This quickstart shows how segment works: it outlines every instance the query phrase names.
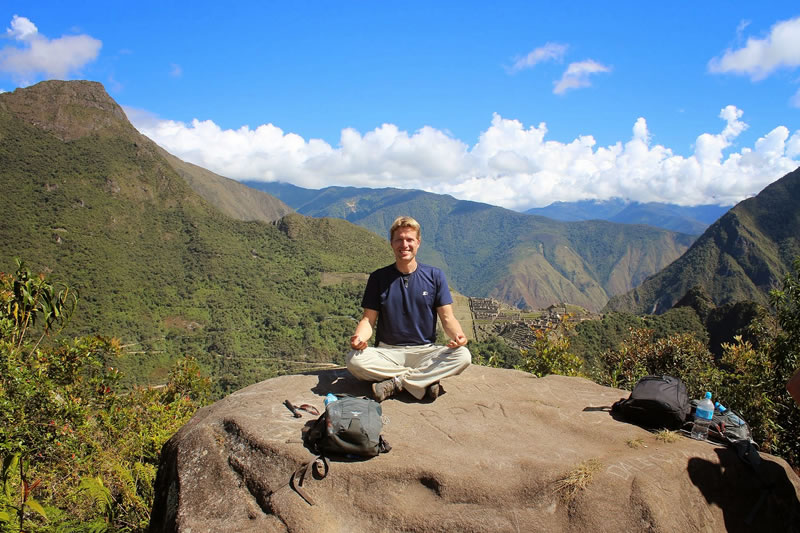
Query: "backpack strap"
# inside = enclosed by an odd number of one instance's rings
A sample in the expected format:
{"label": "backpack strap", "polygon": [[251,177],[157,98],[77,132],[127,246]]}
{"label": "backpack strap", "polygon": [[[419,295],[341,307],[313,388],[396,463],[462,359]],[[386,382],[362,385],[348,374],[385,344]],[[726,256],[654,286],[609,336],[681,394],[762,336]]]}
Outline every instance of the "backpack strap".
{"label": "backpack strap", "polygon": [[623,405],[627,402],[628,398],[619,398],[621,399],[617,401],[612,404],[611,411],[614,412],[620,412]]}
{"label": "backpack strap", "polygon": [[292,475],[290,479],[290,487],[296,492],[310,505],[315,505],[315,502],[303,487],[303,483],[310,466],[313,474],[318,479],[324,479],[327,475],[329,471],[329,464],[328,460],[323,454],[311,461],[307,462],[301,465]]}
{"label": "backpack strap", "polygon": [[392,446],[385,439],[382,435],[380,436],[379,437],[379,453],[387,453],[392,450]]}

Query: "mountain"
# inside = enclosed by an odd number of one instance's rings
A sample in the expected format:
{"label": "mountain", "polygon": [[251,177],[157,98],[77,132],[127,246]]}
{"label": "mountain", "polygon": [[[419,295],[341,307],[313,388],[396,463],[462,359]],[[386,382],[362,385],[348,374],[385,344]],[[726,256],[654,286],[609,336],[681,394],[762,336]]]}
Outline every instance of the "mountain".
{"label": "mountain", "polygon": [[593,310],[601,309],[611,295],[624,293],[680,256],[691,244],[693,237],[653,227],[617,224],[603,221],[562,222],[534,215],[528,215],[481,203],[456,200],[452,197],[415,190],[330,187],[320,190],[308,190],[285,183],[242,182],[273,194],[303,214],[315,217],[340,217],[369,229],[380,235],[386,235],[393,220],[402,213],[412,216],[422,224],[423,237],[419,255],[421,261],[443,268],[452,284],[462,293],[479,297],[494,297],[520,307],[542,308],[558,302],[567,302]]}
{"label": "mountain", "polygon": [[725,213],[729,208],[716,205],[701,205],[688,207],[671,204],[651,202],[645,203],[625,201],[617,198],[603,201],[588,200],[573,202],[557,202],[541,208],[533,208],[526,211],[527,214],[534,214],[563,221],[600,220],[631,224],[644,224],[692,235],[700,235],[712,223]]}
{"label": "mountain", "polygon": [[607,305],[608,310],[642,313],[660,313],[669,309],[693,287],[702,287],[716,306],[745,299],[767,304],[769,290],[776,287],[791,267],[792,260],[800,255],[800,169],[788,174],[767,187],[756,196],[739,203],[704,232],[685,254],[664,270],[651,277],[632,291],[612,298]]}
{"label": "mountain", "polygon": [[186,181],[193,190],[222,212],[237,220],[273,222],[294,211],[293,209],[272,195],[261,193],[254,194],[252,188],[243,185],[235,180],[221,176],[199,166],[181,160],[161,148],[157,147],[161,154],[175,171]]}
{"label": "mountain", "polygon": [[[14,272],[16,257],[24,259],[32,270],[52,273],[53,279],[77,288],[81,296],[78,310],[66,334],[100,334],[120,337],[129,355],[122,361],[109,362],[140,383],[160,383],[173,358],[181,354],[195,355],[216,377],[222,392],[319,361],[343,360],[353,316],[358,314],[362,285],[344,282],[321,282],[330,273],[366,273],[391,261],[392,255],[384,240],[341,219],[310,219],[294,213],[269,223],[238,218],[272,220],[288,208],[281,202],[165,155],[160,148],[133,128],[120,108],[98,83],[49,81],[0,95],[0,194],[4,198],[0,238],[0,271]],[[261,199],[250,204],[254,211],[231,217],[195,191],[206,190],[232,201],[243,192]],[[359,254],[342,253],[357,242]]]}

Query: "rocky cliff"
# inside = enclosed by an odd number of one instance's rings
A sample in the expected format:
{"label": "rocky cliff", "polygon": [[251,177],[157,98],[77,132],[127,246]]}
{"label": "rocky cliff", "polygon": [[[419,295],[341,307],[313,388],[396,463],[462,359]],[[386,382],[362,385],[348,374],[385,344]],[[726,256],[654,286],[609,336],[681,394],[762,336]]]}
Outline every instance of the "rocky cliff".
{"label": "rocky cliff", "polygon": [[611,416],[608,406],[627,393],[582,379],[551,376],[539,379],[523,372],[474,366],[443,384],[447,392],[433,403],[417,402],[405,396],[383,402],[384,435],[393,447],[392,452],[361,462],[332,462],[329,474],[322,479],[308,477],[302,486],[316,503],[312,507],[288,485],[293,471],[314,457],[302,444],[301,433],[317,417],[294,418],[282,401],[319,406],[326,392],[367,394],[367,384],[356,382],[344,369],[270,379],[239,391],[201,411],[164,446],[150,531],[362,532],[711,531],[787,531],[798,524],[800,480],[782,459],[761,455],[769,487],[763,491],[746,465],[729,449],[679,436],[671,442]]}

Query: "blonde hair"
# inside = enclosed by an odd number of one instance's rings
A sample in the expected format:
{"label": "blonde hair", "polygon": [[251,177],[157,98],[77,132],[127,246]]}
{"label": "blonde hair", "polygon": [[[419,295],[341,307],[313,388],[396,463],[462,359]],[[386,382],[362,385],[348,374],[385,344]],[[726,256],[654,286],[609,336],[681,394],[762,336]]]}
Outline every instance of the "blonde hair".
{"label": "blonde hair", "polygon": [[406,216],[400,216],[393,222],[390,228],[390,241],[393,239],[394,233],[397,229],[407,227],[411,228],[416,230],[418,241],[421,237],[421,230],[420,225],[414,218]]}

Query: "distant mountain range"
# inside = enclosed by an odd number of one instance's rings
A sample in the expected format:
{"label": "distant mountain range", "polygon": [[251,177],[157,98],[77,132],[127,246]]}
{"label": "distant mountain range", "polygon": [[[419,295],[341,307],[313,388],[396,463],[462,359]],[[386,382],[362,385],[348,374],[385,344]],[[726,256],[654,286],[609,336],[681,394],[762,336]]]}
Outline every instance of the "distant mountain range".
{"label": "distant mountain range", "polygon": [[622,310],[637,313],[660,313],[669,309],[691,289],[701,286],[716,305],[745,300],[766,304],[769,290],[780,286],[780,281],[790,269],[793,260],[800,256],[800,168],[768,186],[756,196],[740,202],[705,231],[685,254],[668,267],[645,280],[640,286],[625,294],[613,297],[607,306],[607,310]]}
{"label": "distant mountain range", "polygon": [[[129,378],[140,383],[161,383],[172,358],[181,354],[196,355],[213,373],[222,392],[277,374],[306,367],[315,361],[342,361],[363,288],[360,284],[322,282],[323,273],[365,273],[391,262],[392,255],[383,238],[340,219],[319,220],[297,215],[281,201],[173,157],[136,131],[99,83],[50,81],[0,95],[0,195],[4,200],[0,231],[0,272],[14,272],[16,256],[24,260],[34,272],[51,272],[55,279],[79,289],[80,305],[67,333],[73,334],[101,334],[121,337],[130,357],[109,363],[126,369]],[[358,254],[341,253],[352,248],[358,242]]]}
{"label": "distant mountain range", "polygon": [[589,200],[573,202],[556,202],[545,207],[528,209],[525,213],[543,216],[563,221],[600,220],[630,224],[644,224],[692,235],[699,235],[731,208],[715,205],[681,206],[673,204],[651,202],[647,203],[634,202],[617,199],[599,201]]}
{"label": "distant mountain range", "polygon": [[612,295],[626,292],[679,257],[694,240],[692,236],[652,227],[599,221],[563,222],[539,216],[524,214],[486,204],[457,200],[451,196],[434,194],[416,190],[331,187],[320,190],[305,189],[288,184],[247,181],[242,183],[274,195],[305,216],[343,218],[385,237],[395,217],[405,213],[419,220],[423,228],[423,243],[420,249],[420,260],[443,268],[451,282],[459,291],[470,296],[493,297],[520,307],[542,308],[558,302],[567,302],[593,310],[600,310]]}

